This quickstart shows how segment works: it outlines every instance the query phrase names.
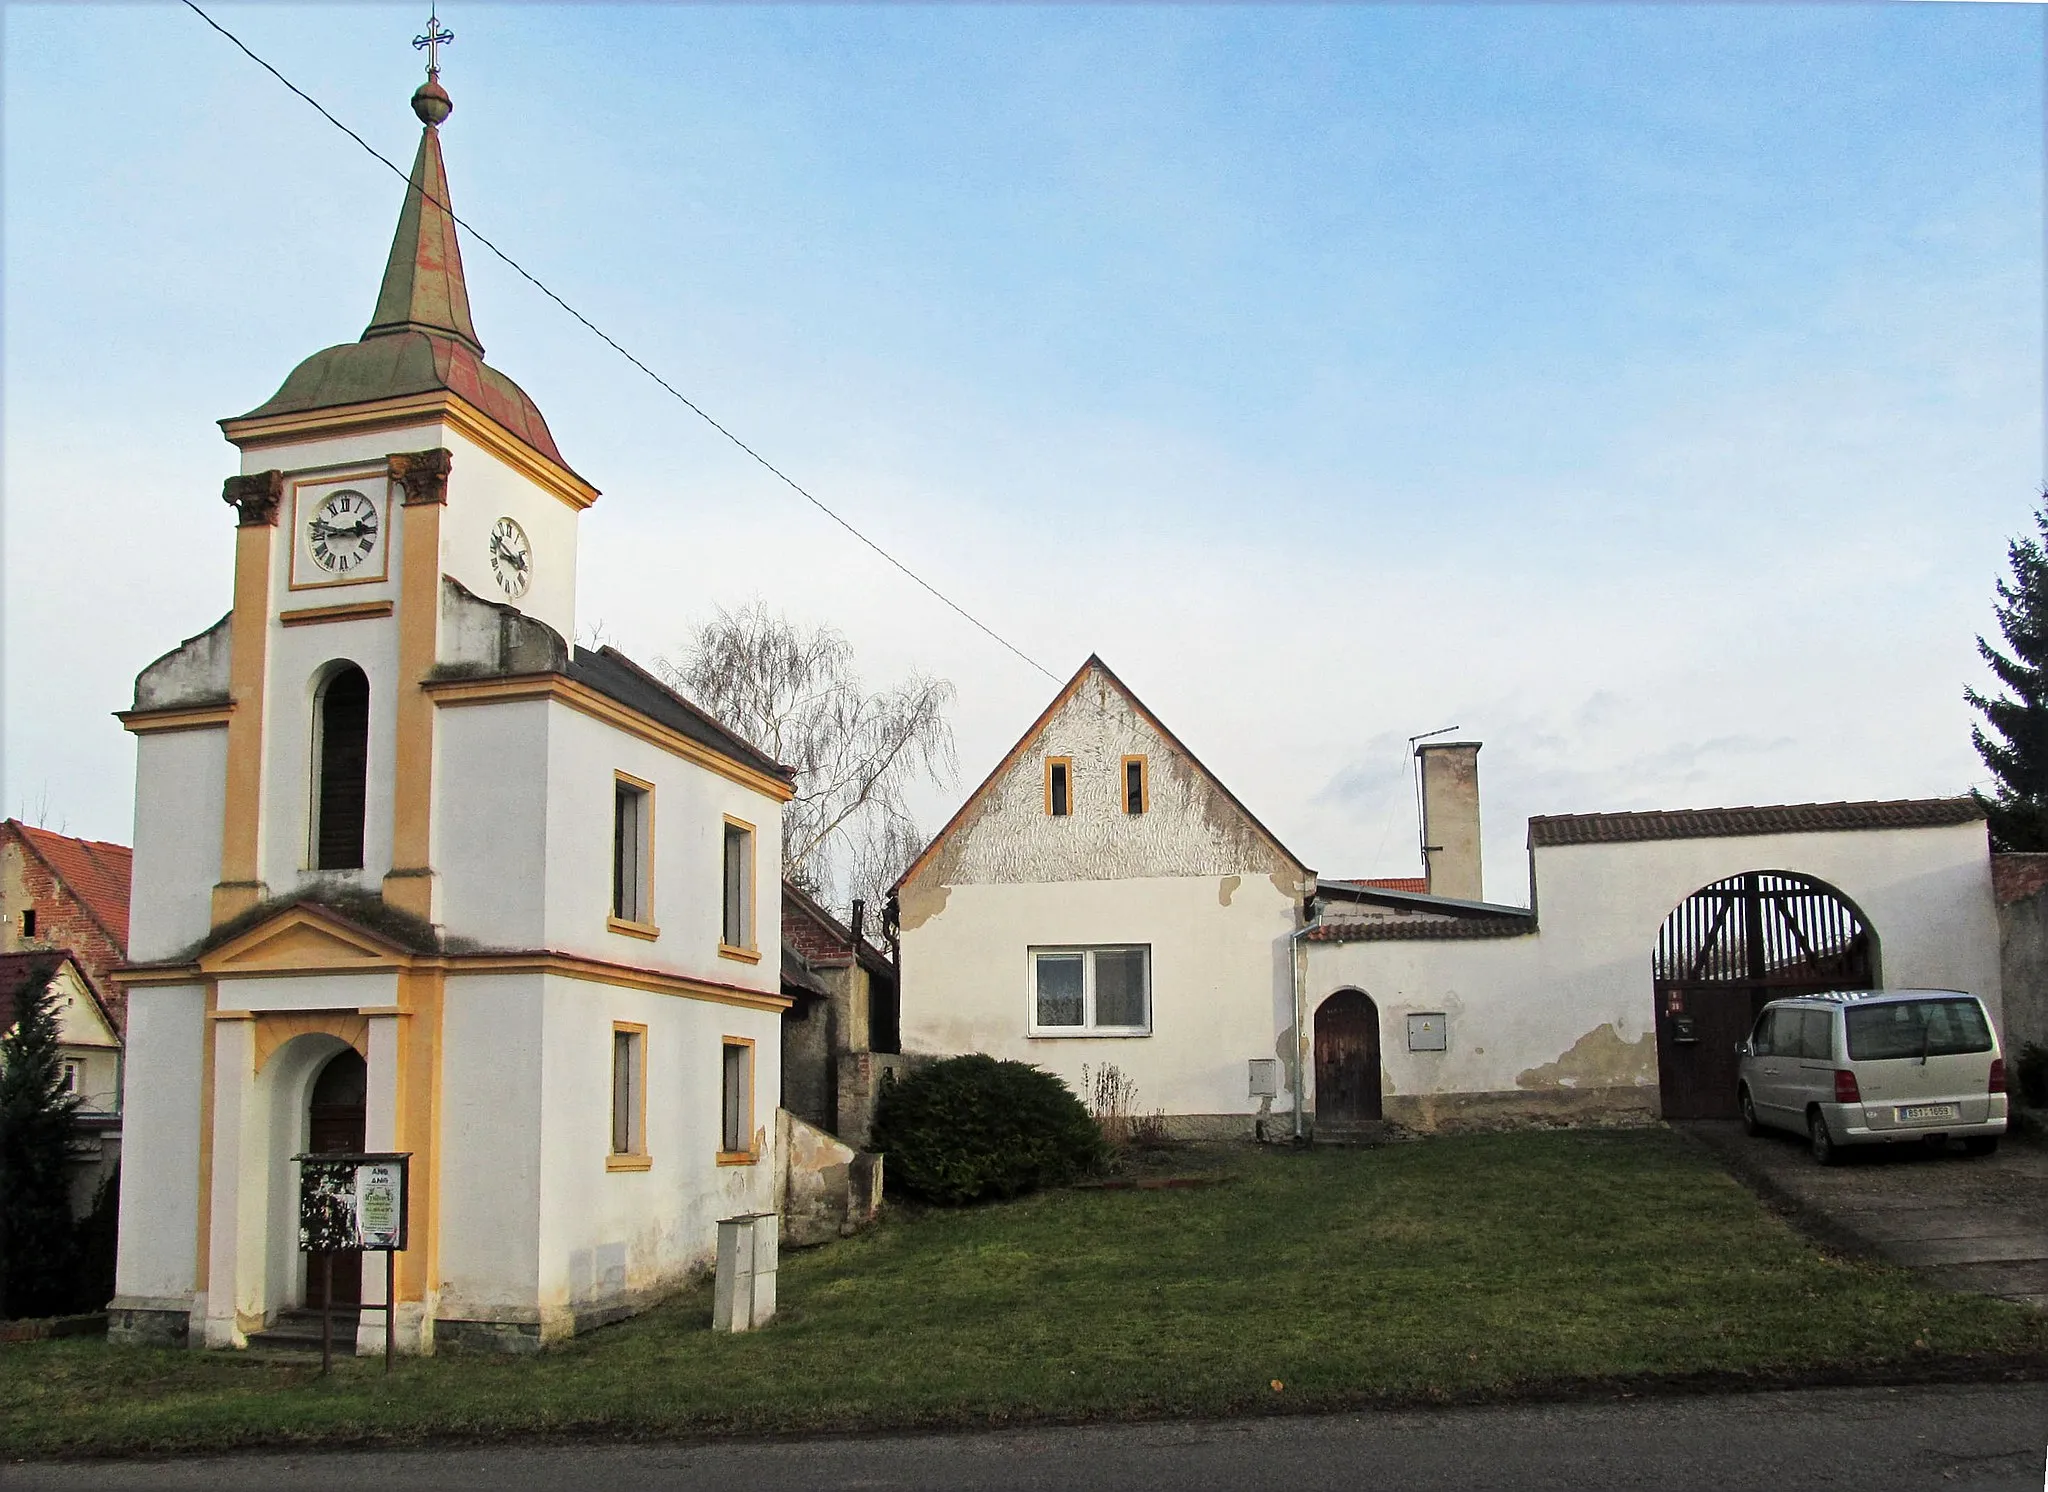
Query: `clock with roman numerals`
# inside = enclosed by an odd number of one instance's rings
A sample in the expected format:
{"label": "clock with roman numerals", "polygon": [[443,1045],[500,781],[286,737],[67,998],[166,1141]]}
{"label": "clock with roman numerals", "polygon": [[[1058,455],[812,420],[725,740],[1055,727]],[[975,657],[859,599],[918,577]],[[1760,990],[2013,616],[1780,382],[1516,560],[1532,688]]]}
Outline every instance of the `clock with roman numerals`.
{"label": "clock with roman numerals", "polygon": [[488,549],[493,575],[501,589],[509,599],[517,600],[525,594],[531,582],[533,558],[531,543],[521,525],[507,515],[497,520],[490,534]]}
{"label": "clock with roman numerals", "polygon": [[315,564],[331,575],[346,577],[373,564],[381,538],[378,506],[361,491],[346,489],[333,493],[318,505],[308,523],[307,538],[308,551]]}

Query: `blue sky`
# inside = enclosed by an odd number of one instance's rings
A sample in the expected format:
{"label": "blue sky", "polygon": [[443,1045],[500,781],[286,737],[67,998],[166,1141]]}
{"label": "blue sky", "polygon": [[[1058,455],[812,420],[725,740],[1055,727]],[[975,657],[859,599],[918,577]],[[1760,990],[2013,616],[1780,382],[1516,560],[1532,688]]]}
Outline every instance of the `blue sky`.
{"label": "blue sky", "polygon": [[[1981,778],[1960,697],[2004,551],[2042,484],[2042,11],[2028,6],[450,7],[446,147],[457,208],[735,429],[1063,677],[1097,650],[1295,850],[1328,874],[1403,873],[1414,861],[1401,738],[1452,722],[1481,740],[1490,895],[1520,900],[1522,819],[1537,812],[1954,792]],[[400,184],[179,6],[73,9],[5,10],[5,806],[112,839],[128,836],[133,750],[110,717],[142,664],[226,610],[231,533],[216,493],[233,459],[211,422],[259,404],[303,355],[361,332],[399,203]],[[543,408],[567,457],[607,495],[584,521],[580,617],[641,657],[673,649],[692,620],[753,598],[847,631],[877,681],[917,667],[956,680],[963,781],[928,803],[935,824],[1033,717],[1053,687],[906,586],[471,244],[465,253],[482,340]],[[413,9],[223,6],[221,20],[394,158],[412,153]]]}

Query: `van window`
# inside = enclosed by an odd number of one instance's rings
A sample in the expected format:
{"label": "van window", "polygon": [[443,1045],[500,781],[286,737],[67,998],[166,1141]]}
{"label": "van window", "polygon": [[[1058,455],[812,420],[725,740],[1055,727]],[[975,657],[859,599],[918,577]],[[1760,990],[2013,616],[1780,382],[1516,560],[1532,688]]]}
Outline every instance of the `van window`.
{"label": "van window", "polygon": [[1774,1048],[1772,1042],[1772,1031],[1776,1012],[1767,1011],[1758,1018],[1751,1036],[1751,1049],[1754,1054],[1760,1056],[1774,1055]]}
{"label": "van window", "polygon": [[1769,1053],[1773,1055],[1791,1057],[1799,1055],[1801,1044],[1801,1012],[1795,1009],[1781,1008],[1767,1012],[1771,1024]]}
{"label": "van window", "polygon": [[1798,1055],[1803,1059],[1827,1061],[1832,1058],[1832,1013],[1825,1010],[1806,1010],[1801,1012],[1801,1041]]}
{"label": "van window", "polygon": [[1848,1009],[1845,1015],[1849,1057],[1854,1060],[1917,1059],[1924,1057],[1991,1051],[1992,1035],[1981,1005],[1971,997],[1906,1001]]}

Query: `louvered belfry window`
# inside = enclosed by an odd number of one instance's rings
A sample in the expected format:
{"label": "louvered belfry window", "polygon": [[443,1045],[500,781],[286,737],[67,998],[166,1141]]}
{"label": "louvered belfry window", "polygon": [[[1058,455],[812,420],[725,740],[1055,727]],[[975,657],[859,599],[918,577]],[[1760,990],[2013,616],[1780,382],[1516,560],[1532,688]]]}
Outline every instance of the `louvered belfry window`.
{"label": "louvered belfry window", "polygon": [[323,870],[358,869],[364,864],[364,849],[369,691],[367,679],[360,668],[346,664],[331,675],[318,697],[318,771],[316,801],[316,868]]}

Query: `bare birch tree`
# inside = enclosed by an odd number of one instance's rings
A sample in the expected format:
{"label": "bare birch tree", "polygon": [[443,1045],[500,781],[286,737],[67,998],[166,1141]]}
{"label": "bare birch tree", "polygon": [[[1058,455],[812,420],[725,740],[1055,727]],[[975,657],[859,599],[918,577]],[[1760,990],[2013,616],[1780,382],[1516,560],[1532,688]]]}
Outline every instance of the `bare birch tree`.
{"label": "bare birch tree", "polygon": [[852,649],[844,635],[829,627],[801,628],[757,601],[733,613],[723,609],[697,629],[677,658],[656,660],[664,679],[758,749],[796,769],[795,796],[782,818],[784,873],[790,880],[844,910],[856,896],[875,906],[922,846],[922,837],[907,804],[908,792],[920,782],[949,787],[955,770],[954,739],[945,713],[956,693],[950,682],[917,673],[893,688],[869,694],[855,671]]}

